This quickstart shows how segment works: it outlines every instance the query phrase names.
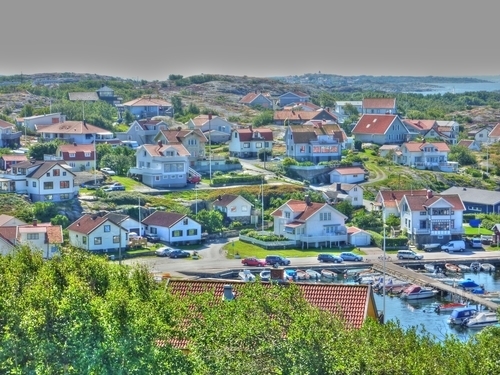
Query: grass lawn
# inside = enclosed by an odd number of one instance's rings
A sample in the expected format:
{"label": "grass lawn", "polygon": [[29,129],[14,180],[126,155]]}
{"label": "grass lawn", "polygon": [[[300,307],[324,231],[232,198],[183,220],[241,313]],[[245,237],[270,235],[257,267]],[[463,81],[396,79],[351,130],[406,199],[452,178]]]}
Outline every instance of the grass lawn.
{"label": "grass lawn", "polygon": [[487,235],[492,235],[493,233],[492,231],[486,228],[481,227],[477,228],[470,227],[470,226],[465,224],[463,225],[464,231],[466,236],[470,236]]}
{"label": "grass lawn", "polygon": [[344,251],[353,251],[358,254],[363,255],[363,251],[354,251],[352,247],[343,247],[340,251],[339,248],[326,249],[320,250],[322,249],[290,249],[280,250],[276,249],[272,250],[267,250],[255,245],[237,240],[225,245],[223,249],[227,251],[227,258],[234,259],[234,254],[237,253],[243,258],[253,256],[262,259],[269,255],[279,255],[287,257],[314,257],[321,253],[334,253],[338,254]]}
{"label": "grass lawn", "polygon": [[147,186],[133,179],[128,177],[116,176],[112,176],[110,180],[115,181],[121,183],[124,187],[125,185],[126,190],[132,190],[136,188],[144,187],[146,188]]}

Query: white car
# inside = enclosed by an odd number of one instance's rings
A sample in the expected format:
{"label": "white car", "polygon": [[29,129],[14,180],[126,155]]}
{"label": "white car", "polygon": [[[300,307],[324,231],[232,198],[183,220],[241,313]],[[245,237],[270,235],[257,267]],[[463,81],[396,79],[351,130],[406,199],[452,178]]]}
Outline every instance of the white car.
{"label": "white car", "polygon": [[105,167],[106,168],[101,168],[101,172],[102,172],[109,175],[114,175],[117,173],[109,168]]}

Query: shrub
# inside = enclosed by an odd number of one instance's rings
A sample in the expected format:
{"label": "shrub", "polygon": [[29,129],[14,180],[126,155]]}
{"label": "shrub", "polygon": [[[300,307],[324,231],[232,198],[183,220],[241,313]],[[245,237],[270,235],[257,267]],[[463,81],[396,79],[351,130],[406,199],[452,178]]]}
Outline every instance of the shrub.
{"label": "shrub", "polygon": [[[388,238],[386,236],[385,242],[386,248],[392,248],[403,247],[407,246],[408,240],[406,237]],[[383,244],[384,240],[382,235],[373,231],[367,230],[367,232],[371,235],[372,239],[372,242],[377,246],[381,248],[383,248]]]}

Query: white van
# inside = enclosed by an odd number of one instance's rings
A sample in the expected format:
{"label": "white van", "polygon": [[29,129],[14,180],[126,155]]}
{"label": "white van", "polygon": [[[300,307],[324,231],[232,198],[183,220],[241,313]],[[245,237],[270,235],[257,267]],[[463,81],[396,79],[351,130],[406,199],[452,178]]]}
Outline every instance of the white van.
{"label": "white van", "polygon": [[482,242],[480,238],[472,238],[471,243],[472,248],[481,248],[483,247]]}
{"label": "white van", "polygon": [[442,250],[446,252],[453,252],[458,251],[462,252],[464,251],[466,247],[465,245],[465,241],[461,240],[453,240],[442,246],[441,247]]}

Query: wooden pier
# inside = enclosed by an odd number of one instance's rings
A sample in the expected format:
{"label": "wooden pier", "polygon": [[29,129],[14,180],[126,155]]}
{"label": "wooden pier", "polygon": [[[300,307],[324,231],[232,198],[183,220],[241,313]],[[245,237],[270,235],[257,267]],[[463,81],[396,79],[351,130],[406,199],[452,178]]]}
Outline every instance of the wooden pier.
{"label": "wooden pier", "polygon": [[[409,268],[404,267],[394,262],[386,261],[385,264],[385,271],[386,275],[390,276],[423,286],[431,287],[442,292],[445,292],[459,296],[465,300],[472,301],[480,305],[484,306],[493,311],[497,311],[500,306],[498,304],[483,298],[483,295],[474,294],[453,286],[444,283],[435,278],[424,275]],[[379,272],[384,272],[384,266],[382,261],[373,261],[372,264],[373,269]]]}

